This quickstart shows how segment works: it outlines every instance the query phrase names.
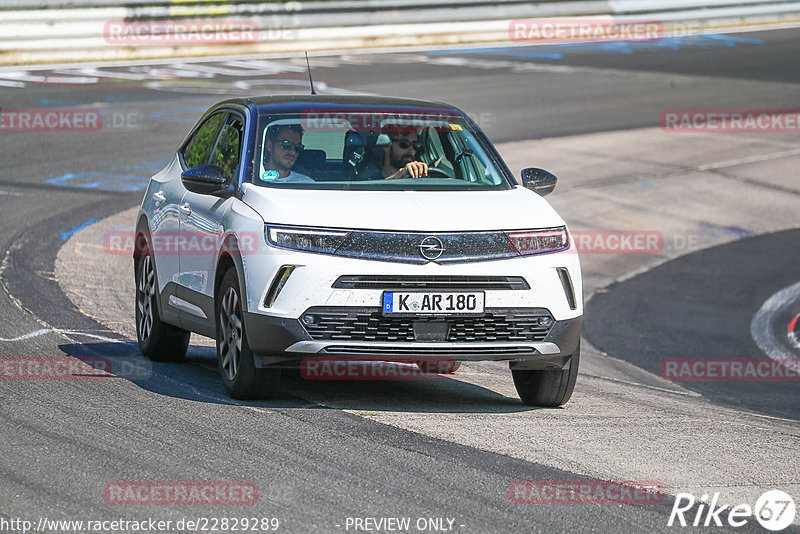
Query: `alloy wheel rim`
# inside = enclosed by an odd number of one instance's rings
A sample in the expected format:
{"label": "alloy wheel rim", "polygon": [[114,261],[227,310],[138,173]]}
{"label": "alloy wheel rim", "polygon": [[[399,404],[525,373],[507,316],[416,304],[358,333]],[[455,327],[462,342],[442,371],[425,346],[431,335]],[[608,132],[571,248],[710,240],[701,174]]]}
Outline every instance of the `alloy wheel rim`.
{"label": "alloy wheel rim", "polygon": [[220,309],[219,318],[221,330],[219,347],[221,358],[221,368],[227,379],[231,382],[236,377],[241,359],[242,339],[242,325],[240,307],[238,295],[234,288],[228,288],[223,297]]}
{"label": "alloy wheel rim", "polygon": [[137,326],[139,337],[142,341],[147,341],[150,335],[153,324],[153,311],[155,288],[155,277],[151,257],[148,255],[143,258],[143,264],[141,269],[137,286],[137,310],[139,313],[139,320]]}

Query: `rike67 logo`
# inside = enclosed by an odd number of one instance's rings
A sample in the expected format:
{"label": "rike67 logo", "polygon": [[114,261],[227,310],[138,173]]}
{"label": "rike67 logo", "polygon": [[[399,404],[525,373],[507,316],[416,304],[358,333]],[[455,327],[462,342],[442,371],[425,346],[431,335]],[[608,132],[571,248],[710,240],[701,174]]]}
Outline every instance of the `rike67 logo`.
{"label": "rike67 logo", "polygon": [[671,527],[677,523],[682,527],[690,526],[699,527],[722,526],[738,527],[744,526],[754,517],[763,528],[772,531],[781,531],[791,525],[795,517],[796,509],[794,501],[791,496],[780,490],[771,490],[762,494],[751,508],[750,504],[726,505],[718,505],[719,493],[714,493],[710,503],[706,504],[708,494],[703,494],[695,510],[696,499],[691,493],[677,493],[667,525]]}

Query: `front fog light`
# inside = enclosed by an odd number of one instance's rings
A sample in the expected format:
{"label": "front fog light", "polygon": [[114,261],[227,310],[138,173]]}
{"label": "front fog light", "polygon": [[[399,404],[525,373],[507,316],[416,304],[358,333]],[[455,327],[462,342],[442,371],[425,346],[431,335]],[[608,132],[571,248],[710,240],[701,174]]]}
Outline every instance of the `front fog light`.
{"label": "front fog light", "polygon": [[268,308],[272,307],[286,283],[296,267],[293,265],[284,265],[278,270],[266,295],[264,302],[264,307]]}
{"label": "front fog light", "polygon": [[302,316],[302,322],[307,325],[312,325],[316,324],[317,320],[317,318],[312,314],[306,314]]}
{"label": "front fog light", "polygon": [[539,325],[543,327],[549,328],[553,324],[554,320],[550,317],[540,317],[538,321]]}

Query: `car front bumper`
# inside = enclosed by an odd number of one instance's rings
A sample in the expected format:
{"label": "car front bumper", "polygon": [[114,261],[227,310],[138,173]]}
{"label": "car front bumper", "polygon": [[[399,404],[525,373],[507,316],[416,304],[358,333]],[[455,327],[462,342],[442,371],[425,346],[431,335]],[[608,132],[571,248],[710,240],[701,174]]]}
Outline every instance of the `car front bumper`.
{"label": "car front bumper", "polygon": [[582,322],[582,316],[554,322],[545,336],[540,341],[483,341],[479,340],[468,342],[406,341],[359,341],[335,339],[319,340],[311,337],[300,320],[271,316],[258,313],[245,313],[245,328],[250,346],[256,355],[256,366],[263,367],[284,364],[308,358],[343,359],[394,361],[443,360],[470,361],[510,361],[512,369],[563,369],[569,362],[570,356],[575,353],[580,337]]}
{"label": "car front bumper", "polygon": [[[579,260],[575,253],[565,253],[472,263],[413,265],[303,253],[281,251],[275,254],[246,257],[247,310],[244,315],[247,338],[257,358],[256,366],[268,366],[312,357],[319,358],[393,361],[413,361],[432,359],[467,361],[508,361],[527,369],[530,364],[549,369],[564,367],[577,349],[582,321],[582,291]],[[400,318],[383,316],[381,307],[383,291],[448,291],[440,282],[444,277],[448,282],[469,280],[469,284],[453,291],[480,291],[485,293],[485,314],[460,318],[452,316]],[[283,266],[295,267],[272,303],[265,302]],[[428,335],[436,332],[419,332],[418,323],[451,323],[447,335]],[[571,306],[558,272],[561,268],[569,271],[573,285],[574,302]],[[303,322],[308,313],[328,316],[326,329]],[[553,321],[544,331],[530,322],[545,315]],[[508,280],[510,284],[502,288],[482,281],[487,278]],[[402,277],[415,277],[413,284]]]}

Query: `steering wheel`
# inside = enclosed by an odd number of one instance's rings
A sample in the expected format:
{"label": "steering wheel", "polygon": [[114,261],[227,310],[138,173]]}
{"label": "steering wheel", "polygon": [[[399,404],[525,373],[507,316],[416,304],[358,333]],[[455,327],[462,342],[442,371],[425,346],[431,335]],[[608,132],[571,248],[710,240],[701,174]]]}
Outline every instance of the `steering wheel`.
{"label": "steering wheel", "polygon": [[435,161],[431,162],[428,166],[428,174],[430,175],[432,171],[440,175],[445,178],[454,179],[454,177],[448,172],[444,169],[438,167],[439,163],[444,159],[444,155],[440,155]]}
{"label": "steering wheel", "polygon": [[439,167],[428,165],[428,173],[429,177],[434,172],[442,177],[450,179],[454,179],[447,170]]}

